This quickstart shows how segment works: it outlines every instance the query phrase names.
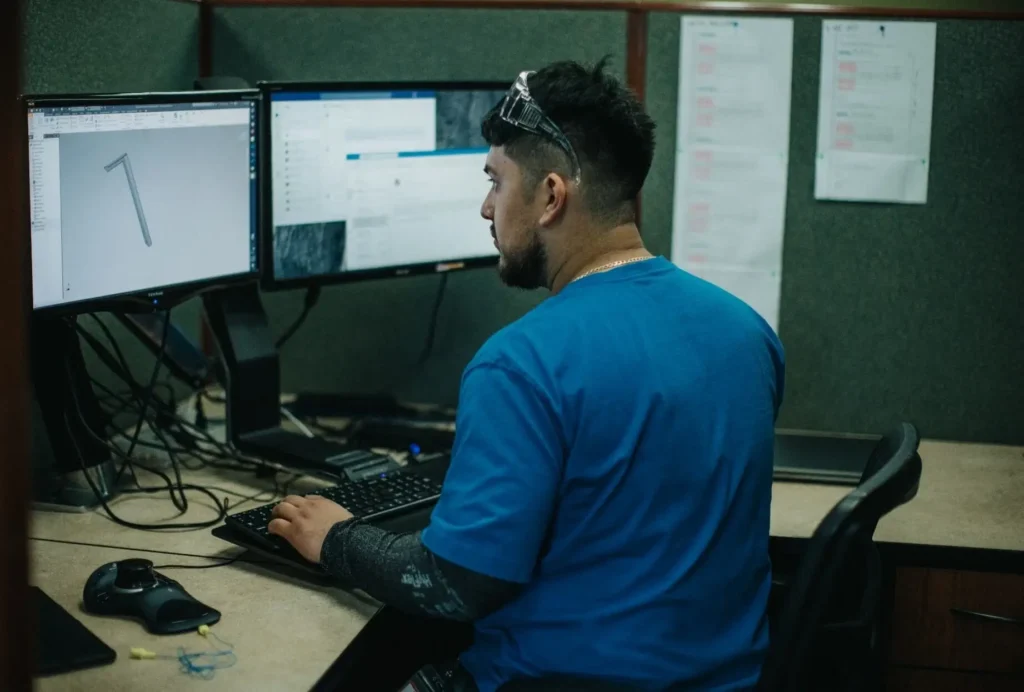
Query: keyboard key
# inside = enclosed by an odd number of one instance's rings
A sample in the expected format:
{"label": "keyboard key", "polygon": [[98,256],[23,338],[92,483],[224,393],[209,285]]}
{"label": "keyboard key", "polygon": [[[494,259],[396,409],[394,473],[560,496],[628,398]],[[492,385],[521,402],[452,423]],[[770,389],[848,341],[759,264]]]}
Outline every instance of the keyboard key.
{"label": "keyboard key", "polygon": [[[350,511],[355,517],[380,519],[409,511],[420,506],[433,503],[440,495],[441,485],[428,479],[405,473],[398,472],[363,481],[343,483],[339,485],[319,490],[314,493],[338,503]],[[269,534],[267,527],[272,517],[272,509],[278,503],[274,502],[264,506],[227,516],[226,524],[254,537],[262,543],[280,543],[278,537]]]}

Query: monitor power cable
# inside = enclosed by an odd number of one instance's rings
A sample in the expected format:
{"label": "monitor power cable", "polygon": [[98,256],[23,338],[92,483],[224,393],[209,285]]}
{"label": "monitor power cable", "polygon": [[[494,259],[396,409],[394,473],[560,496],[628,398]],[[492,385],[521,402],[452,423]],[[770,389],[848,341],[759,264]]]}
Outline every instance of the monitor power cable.
{"label": "monitor power cable", "polygon": [[292,324],[276,341],[275,346],[279,350],[289,341],[304,323],[312,310],[319,300],[321,293],[321,287],[315,284],[308,287],[305,295],[303,308],[299,316]]}

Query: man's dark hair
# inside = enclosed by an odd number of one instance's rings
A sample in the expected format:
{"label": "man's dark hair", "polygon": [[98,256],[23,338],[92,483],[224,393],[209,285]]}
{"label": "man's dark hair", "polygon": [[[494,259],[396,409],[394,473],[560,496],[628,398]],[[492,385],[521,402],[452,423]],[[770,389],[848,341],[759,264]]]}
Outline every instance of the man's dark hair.
{"label": "man's dark hair", "polygon": [[[573,146],[580,163],[582,193],[589,210],[597,217],[618,221],[632,220],[635,201],[644,183],[653,159],[655,125],[633,92],[605,73],[606,57],[590,69],[574,61],[555,62],[539,70],[527,79],[531,96],[544,112],[562,131]],[[505,121],[499,115],[500,102],[483,120],[481,130],[488,145],[504,147],[505,153],[523,169],[525,185],[532,190],[548,172],[557,172],[567,177],[571,176],[571,160],[562,148],[550,138],[532,134]]]}

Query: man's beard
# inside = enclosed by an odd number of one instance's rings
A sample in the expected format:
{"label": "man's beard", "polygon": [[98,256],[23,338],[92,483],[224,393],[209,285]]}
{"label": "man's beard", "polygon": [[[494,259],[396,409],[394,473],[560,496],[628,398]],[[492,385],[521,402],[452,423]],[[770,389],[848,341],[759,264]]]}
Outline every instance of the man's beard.
{"label": "man's beard", "polygon": [[511,287],[531,290],[542,287],[547,285],[547,259],[545,249],[541,242],[537,233],[533,233],[529,244],[514,255],[510,253],[503,253],[499,265],[499,276],[504,283]]}

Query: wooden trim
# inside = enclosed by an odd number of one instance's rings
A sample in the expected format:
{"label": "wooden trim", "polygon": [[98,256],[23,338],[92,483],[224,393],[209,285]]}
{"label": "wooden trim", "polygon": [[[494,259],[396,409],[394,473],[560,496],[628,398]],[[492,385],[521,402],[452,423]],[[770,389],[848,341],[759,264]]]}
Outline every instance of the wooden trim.
{"label": "wooden trim", "polygon": [[5,690],[31,690],[34,670],[35,613],[28,589],[29,567],[27,542],[30,487],[30,404],[28,370],[28,330],[30,271],[26,151],[27,133],[21,102],[23,60],[22,41],[25,0],[9,0],[0,4],[0,231],[3,235],[4,252],[0,252],[0,324],[4,328],[0,343],[0,515],[4,536],[0,543],[0,660],[0,679]]}
{"label": "wooden trim", "polygon": [[205,78],[212,76],[213,66],[212,48],[213,38],[213,3],[201,2],[199,7],[198,30],[198,77]]}
{"label": "wooden trim", "polygon": [[626,34],[626,72],[627,84],[636,94],[642,103],[645,99],[647,50],[648,12],[634,10],[628,12]]}
{"label": "wooden trim", "polygon": [[[648,12],[637,10],[630,10],[627,15],[626,38],[626,76],[627,84],[634,92],[642,103],[645,101],[648,24]],[[635,201],[635,222],[639,228],[641,224],[641,195]]]}
{"label": "wooden trim", "polygon": [[[916,7],[882,7],[808,3],[733,2],[729,0],[451,0],[183,0],[216,6],[235,7],[341,7],[501,9],[638,11],[645,12],[689,12],[741,14],[860,16],[904,18],[927,18],[1024,19],[1024,9],[1008,9],[1010,2],[1001,3],[989,2],[990,7],[939,8],[929,7],[925,0],[916,0],[922,4]],[[977,4],[963,0],[964,4]]]}

